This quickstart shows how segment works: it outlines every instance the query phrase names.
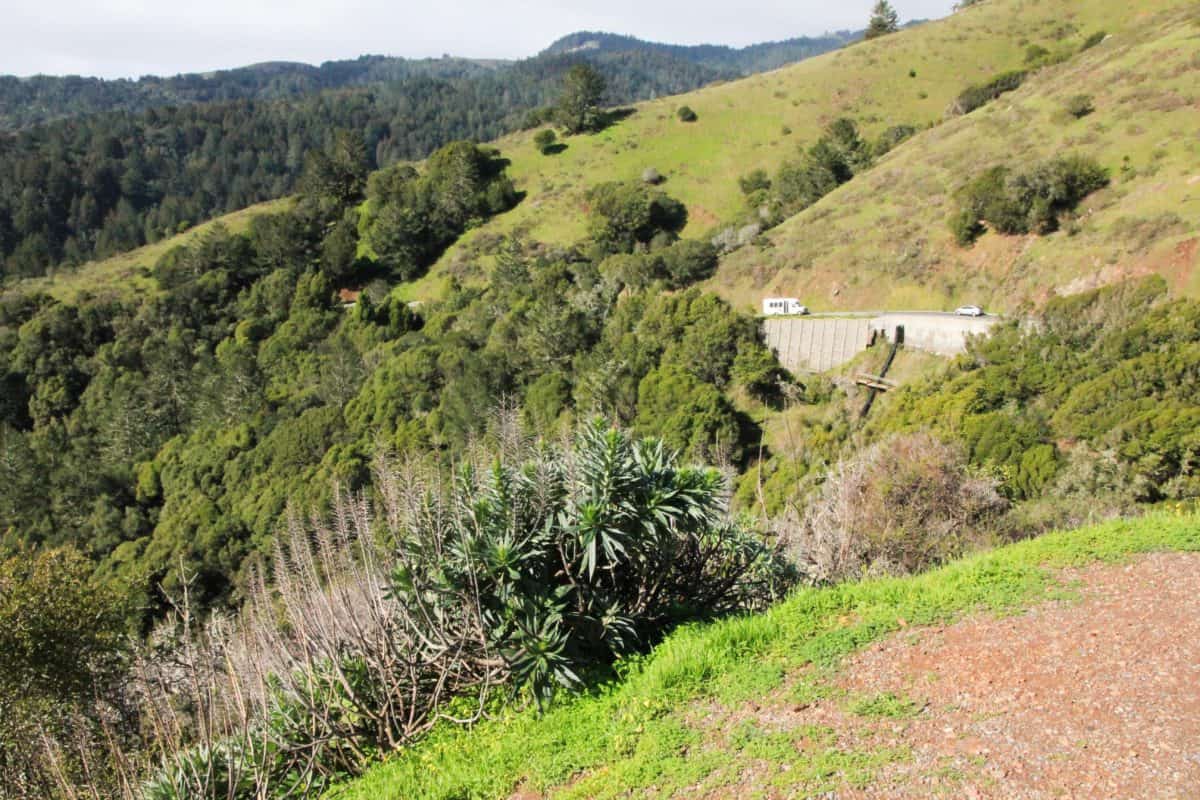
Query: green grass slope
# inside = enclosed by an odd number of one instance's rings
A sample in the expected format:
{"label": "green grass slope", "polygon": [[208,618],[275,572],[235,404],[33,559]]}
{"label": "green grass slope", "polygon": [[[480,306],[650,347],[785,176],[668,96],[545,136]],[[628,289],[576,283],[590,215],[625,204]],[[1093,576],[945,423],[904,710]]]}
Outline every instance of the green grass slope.
{"label": "green grass slope", "polygon": [[24,279],[13,284],[14,288],[30,292],[43,291],[62,301],[71,301],[85,293],[96,295],[122,295],[155,291],[155,285],[148,272],[163,255],[176,246],[184,245],[218,225],[223,225],[233,232],[245,231],[253,217],[263,214],[284,211],[293,201],[289,197],[257,204],[203,223],[174,236],[109,258],[85,263],[76,267],[59,269],[44,277]]}
{"label": "green grass slope", "polygon": [[[797,295],[816,308],[947,307],[970,300],[1005,310],[1044,299],[1052,292],[1069,293],[1152,272],[1164,275],[1177,292],[1199,295],[1200,177],[1200,11],[1197,6],[1159,11],[1161,3],[1137,3],[1128,28],[1108,22],[1112,38],[1066,63],[1037,72],[1024,86],[977,111],[928,130],[896,149],[876,166],[770,233],[767,248],[746,248],[726,260],[712,287],[744,307],[766,294]],[[985,235],[971,250],[956,246],[946,225],[956,188],[989,167],[1002,164],[1018,169],[1063,152],[1093,156],[1112,173],[1112,185],[1084,200],[1076,219],[1048,237]],[[1081,93],[1092,96],[1095,112],[1078,120],[1064,112],[1066,100]],[[983,5],[1016,12],[1023,4],[994,2]],[[1107,4],[1090,2],[1070,5],[1097,11]],[[1044,2],[1033,8],[1062,5]]]}
{"label": "green grass slope", "polygon": [[[639,105],[633,115],[598,135],[570,137],[564,152],[546,157],[536,151],[529,131],[495,142],[512,162],[510,173],[527,198],[514,210],[480,227],[448,252],[428,278],[415,288],[415,297],[432,295],[448,274],[466,281],[478,276],[477,257],[489,237],[520,231],[540,241],[568,243],[583,235],[586,218],[585,190],[607,180],[637,179],[650,166],[666,176],[665,190],[687,204],[690,216],[684,236],[701,236],[744,211],[737,178],[755,168],[773,169],[813,142],[827,123],[841,115],[855,118],[868,139],[895,124],[923,125],[940,121],[947,106],[966,86],[1023,64],[1026,48],[1036,42],[1053,49],[1076,48],[1088,35],[1101,30],[1123,35],[1161,13],[1193,5],[1182,0],[1152,0],[1134,4],[1112,0],[990,0],[944,19],[831,53],[769,73]],[[790,283],[762,279],[792,262],[782,247],[772,262],[756,250],[742,254],[717,287],[745,303],[760,288],[786,288]],[[871,225],[886,213],[884,207],[856,214],[848,223]],[[676,108],[686,104],[699,114],[698,122],[684,124],[675,117]],[[897,197],[925,194],[919,187],[892,186]],[[988,145],[1004,150],[1003,130],[979,131],[997,140]],[[914,172],[909,181],[939,188],[941,184]],[[894,157],[875,169],[876,180],[893,169]],[[936,233],[924,224],[919,234],[932,238]],[[941,238],[945,226],[938,219],[936,235]],[[841,202],[831,196],[825,206]]]}
{"label": "green grass slope", "polygon": [[561,703],[540,717],[530,712],[505,713],[470,730],[447,727],[371,771],[365,777],[329,793],[340,800],[406,798],[504,798],[522,789],[522,796],[598,798],[640,796],[654,788],[654,797],[699,796],[743,780],[742,770],[762,770],[758,762],[774,763],[767,773],[753,772],[753,782],[768,782],[784,795],[832,791],[844,785],[868,786],[878,765],[908,757],[904,748],[875,751],[842,750],[815,730],[810,737],[825,744],[799,750],[791,743],[713,736],[703,718],[786,686],[799,703],[824,691],[819,676],[843,657],[902,626],[940,623],[974,611],[1011,612],[1047,599],[1071,596],[1056,570],[1100,560],[1115,561],[1143,551],[1200,551],[1200,516],[1163,511],[1135,521],[1122,521],[1043,537],[975,556],[923,575],[802,590],[768,612],[680,630],[629,671],[625,680],[593,695]]}

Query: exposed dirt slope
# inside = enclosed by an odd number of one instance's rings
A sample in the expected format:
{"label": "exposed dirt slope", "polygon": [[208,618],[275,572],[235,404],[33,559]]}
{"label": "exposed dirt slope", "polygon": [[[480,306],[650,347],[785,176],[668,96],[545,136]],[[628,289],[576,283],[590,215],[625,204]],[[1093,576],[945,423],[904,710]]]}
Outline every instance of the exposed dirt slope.
{"label": "exposed dirt slope", "polygon": [[[863,786],[839,785],[837,798],[1189,798],[1200,796],[1200,554],[1155,554],[1128,564],[1091,567],[1064,576],[1080,596],[1007,618],[971,617],[951,626],[901,631],[849,660],[838,671],[828,697],[797,703],[794,693],[782,692],[758,706],[709,718],[716,736],[750,722],[769,735],[823,729],[841,751],[888,753]],[[771,786],[788,765],[744,763],[741,781],[707,795],[712,797],[793,796]],[[799,747],[824,746],[794,735]]]}

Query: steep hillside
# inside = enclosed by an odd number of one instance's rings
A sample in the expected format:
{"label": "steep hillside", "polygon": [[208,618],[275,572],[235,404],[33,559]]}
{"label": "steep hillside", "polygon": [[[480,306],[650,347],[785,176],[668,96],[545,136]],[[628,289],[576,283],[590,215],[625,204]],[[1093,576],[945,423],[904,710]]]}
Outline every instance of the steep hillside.
{"label": "steep hillside", "polygon": [[[605,100],[611,105],[679,93],[778,63],[778,58],[799,58],[841,46],[840,38],[822,39],[730,68],[727,53],[671,47],[618,36],[603,48],[547,53],[500,66],[451,59],[417,62],[375,57],[323,65],[267,64],[219,73],[129,83],[76,78],[0,79],[0,277],[40,275],[56,264],[75,264],[129,250],[215,216],[291,193],[309,151],[327,148],[341,129],[356,134],[367,166],[372,168],[424,157],[440,146],[457,139],[487,140],[527,125],[560,96],[564,73],[582,61],[592,62],[606,80]],[[6,134],[3,124],[30,114],[58,120]]]}
{"label": "steep hillside", "polygon": [[[1158,514],[1133,523],[1118,523],[1042,537],[913,578],[880,580],[800,592],[767,613],[681,631],[631,668],[629,678],[597,693],[557,706],[544,716],[510,712],[466,730],[448,728],[326,797],[348,800],[426,798],[813,797],[1040,797],[1048,785],[1084,788],[1083,796],[1179,796],[1198,771],[1170,749],[1194,735],[1194,721],[1178,711],[1196,702],[1196,689],[1176,672],[1196,650],[1179,628],[1188,625],[1200,524],[1196,517]],[[1184,551],[1183,555],[1155,555],[1120,565],[1081,566],[1156,551]],[[1170,587],[1182,611],[1164,607],[1156,582]],[[1128,628],[1158,646],[1132,653]],[[1110,692],[1120,685],[1123,706],[1114,712]],[[1151,724],[1156,732],[1139,740],[1136,732]]]}
{"label": "steep hillside", "polygon": [[[962,293],[954,286],[891,271],[885,298],[877,281],[858,280],[874,289],[853,291],[852,276],[876,255],[862,244],[860,225],[872,227],[867,243],[890,239],[878,258],[894,260],[923,241],[946,242],[947,192],[964,179],[962,160],[925,174],[921,159],[953,144],[962,153],[1051,152],[1055,145],[1110,142],[1098,156],[1117,173],[1128,153],[1133,171],[1119,176],[1113,193],[1134,195],[1119,215],[1135,236],[1155,235],[1143,220],[1156,218],[1172,200],[1152,187],[1197,161],[1188,137],[1159,144],[1186,126],[1194,104],[1186,88],[1195,75],[1188,2],[1161,0],[1134,5],[1108,0],[1081,3],[1050,0],[1043,2],[987,2],[891,37],[866,42],[767,74],[637,105],[635,114],[599,135],[566,139],[566,150],[554,156],[540,156],[526,133],[499,140],[526,199],[516,210],[487,224],[450,251],[415,296],[436,295],[443,275],[472,279],[479,238],[521,232],[541,241],[570,242],[584,233],[585,189],[602,181],[637,179],[651,166],[665,176],[664,190],[687,204],[690,216],[685,235],[700,238],[748,213],[736,179],[757,168],[772,172],[816,139],[825,125],[842,115],[855,119],[868,139],[895,125],[941,125],[910,140],[867,174],[843,187],[772,235],[774,250],[746,249],[725,263],[713,287],[747,307],[766,290],[808,295],[817,307],[848,307],[877,304],[926,305],[945,303]],[[1100,47],[1035,76],[1026,88],[966,117],[943,123],[947,107],[965,87],[1024,65],[1030,44],[1057,51],[1078,50],[1087,37],[1101,30],[1115,35]],[[1096,113],[1069,126],[1055,121],[1064,96],[1085,91],[1096,95]],[[960,260],[962,264],[993,263],[986,240]],[[1159,72],[1133,98],[1143,63],[1152,63]],[[674,112],[685,103],[699,114],[696,123],[681,123]],[[1120,70],[1130,71],[1125,87],[1106,86]],[[921,248],[905,260],[926,266],[931,260]],[[1098,238],[1095,252],[1110,259],[1107,239]],[[911,197],[922,198],[919,215],[903,205]],[[790,269],[806,258],[818,266],[802,272]],[[875,195],[894,197],[887,212]],[[1153,184],[1147,179],[1156,163],[1162,172]],[[1026,107],[1019,122],[1008,109]],[[1148,110],[1147,122],[1129,119]],[[886,215],[894,225],[875,226]],[[1153,198],[1143,209],[1137,198]]]}
{"label": "steep hillside", "polygon": [[[1177,292],[1199,294],[1200,147],[1195,134],[1200,115],[1200,57],[1200,17],[1194,7],[1157,15],[1142,9],[1128,29],[1116,30],[1108,40],[1067,62],[1035,73],[1021,88],[964,117],[952,119],[897,148],[870,172],[851,181],[769,234],[766,248],[748,248],[727,259],[713,287],[741,305],[751,305],[764,294],[800,295],[817,308],[935,306],[974,301],[1009,311],[1026,302],[1037,303],[1053,292],[1069,293],[1132,276],[1160,272]],[[956,245],[945,221],[955,207],[954,192],[971,178],[998,164],[1019,170],[1062,153],[1092,156],[1111,172],[1111,186],[1091,196],[1062,229],[1047,236],[986,234],[972,249]],[[1069,99],[1089,95],[1095,110],[1079,119],[1065,110]],[[898,48],[898,40],[880,45],[883,54]],[[844,56],[859,60],[864,49]]]}

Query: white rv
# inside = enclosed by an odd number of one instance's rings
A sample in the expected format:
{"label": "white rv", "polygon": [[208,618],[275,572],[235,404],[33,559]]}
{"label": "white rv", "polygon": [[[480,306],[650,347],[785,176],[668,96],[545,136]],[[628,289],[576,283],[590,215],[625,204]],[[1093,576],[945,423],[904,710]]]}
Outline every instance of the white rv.
{"label": "white rv", "polygon": [[800,303],[799,299],[793,298],[765,298],[763,301],[763,315],[804,315],[809,313],[808,308]]}

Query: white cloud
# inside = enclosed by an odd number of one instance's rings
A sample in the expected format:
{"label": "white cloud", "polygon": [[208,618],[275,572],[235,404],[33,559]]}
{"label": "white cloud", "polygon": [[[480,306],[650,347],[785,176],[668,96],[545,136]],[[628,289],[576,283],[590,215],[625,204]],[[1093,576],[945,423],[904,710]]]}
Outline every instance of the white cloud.
{"label": "white cloud", "polygon": [[[95,75],[117,77],[211,70],[270,60],[294,60],[312,63],[373,53],[415,57],[450,54],[473,57],[518,58],[534,54],[559,36],[581,29],[604,30],[675,43],[714,43],[738,45],[864,26],[874,0],[848,0],[837,4],[815,0],[650,0],[418,0],[203,0],[4,0],[16,7],[0,11],[0,73],[26,75],[37,73]],[[953,0],[893,0],[904,19],[947,14]]]}

